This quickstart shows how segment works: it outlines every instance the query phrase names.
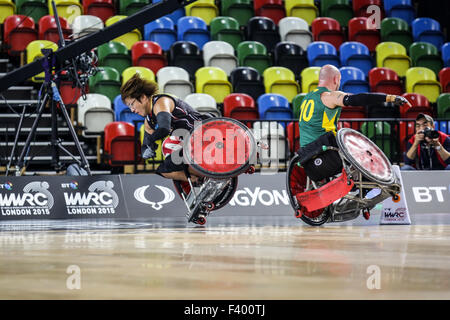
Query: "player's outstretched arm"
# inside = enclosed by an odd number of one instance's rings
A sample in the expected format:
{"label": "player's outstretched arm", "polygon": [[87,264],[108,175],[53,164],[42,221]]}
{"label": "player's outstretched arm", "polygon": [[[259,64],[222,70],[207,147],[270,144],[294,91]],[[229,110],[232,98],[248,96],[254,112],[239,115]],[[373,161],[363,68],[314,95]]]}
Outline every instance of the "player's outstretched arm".
{"label": "player's outstretched arm", "polygon": [[340,91],[332,91],[330,92],[324,92],[321,97],[323,102],[326,106],[330,108],[334,108],[337,106],[364,106],[380,104],[385,102],[389,102],[393,103],[398,106],[400,106],[406,103],[411,106],[409,102],[403,97],[394,95],[389,95],[381,93],[369,93],[351,94]]}

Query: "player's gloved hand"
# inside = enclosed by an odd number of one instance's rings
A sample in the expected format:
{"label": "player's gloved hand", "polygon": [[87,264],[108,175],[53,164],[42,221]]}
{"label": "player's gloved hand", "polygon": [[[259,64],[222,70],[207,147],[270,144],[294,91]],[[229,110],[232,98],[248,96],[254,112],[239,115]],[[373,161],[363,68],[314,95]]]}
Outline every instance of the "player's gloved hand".
{"label": "player's gloved hand", "polygon": [[407,104],[411,106],[411,105],[407,99],[401,96],[395,96],[395,99],[393,103],[398,106],[400,106],[404,104]]}
{"label": "player's gloved hand", "polygon": [[154,158],[156,156],[156,152],[149,146],[147,145],[142,145],[141,151],[142,157],[143,159],[148,160],[146,159]]}

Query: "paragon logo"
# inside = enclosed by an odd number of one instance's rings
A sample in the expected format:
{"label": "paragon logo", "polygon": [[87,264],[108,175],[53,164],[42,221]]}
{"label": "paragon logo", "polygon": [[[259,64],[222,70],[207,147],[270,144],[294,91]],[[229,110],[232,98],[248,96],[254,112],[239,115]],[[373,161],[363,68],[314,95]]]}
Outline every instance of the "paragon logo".
{"label": "paragon logo", "polygon": [[[445,196],[445,192],[448,188],[445,186],[434,186],[432,187],[412,187],[414,198],[416,202],[431,202],[433,201],[444,202]],[[449,185],[449,189],[450,191],[450,187]]]}
{"label": "paragon logo", "polygon": [[134,196],[136,200],[142,203],[150,205],[153,209],[158,210],[160,210],[163,206],[163,204],[165,204],[169,203],[173,201],[175,197],[175,195],[172,190],[168,188],[163,186],[155,185],[163,194],[163,198],[162,200],[158,202],[150,201],[145,197],[145,194],[146,190],[151,186],[148,185],[140,187],[134,191]]}
{"label": "paragon logo", "polygon": [[259,187],[255,187],[254,191],[246,187],[242,190],[239,190],[235,192],[233,199],[230,201],[230,205],[235,206],[235,205],[244,206],[255,206],[257,203],[257,201],[264,206],[282,205],[290,206],[289,197],[285,189],[280,192],[279,190],[264,190]]}

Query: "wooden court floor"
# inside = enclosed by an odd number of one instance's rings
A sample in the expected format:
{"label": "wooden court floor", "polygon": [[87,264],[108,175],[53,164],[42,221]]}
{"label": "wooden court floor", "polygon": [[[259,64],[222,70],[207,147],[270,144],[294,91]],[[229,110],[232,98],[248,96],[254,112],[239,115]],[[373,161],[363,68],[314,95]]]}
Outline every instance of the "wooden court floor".
{"label": "wooden court floor", "polygon": [[215,225],[198,228],[190,227],[109,228],[84,230],[0,230],[0,299],[241,299],[450,299],[450,225],[405,225],[401,226],[359,225],[326,225],[319,228],[307,226],[295,220],[294,224],[278,225],[268,223],[259,225]]}

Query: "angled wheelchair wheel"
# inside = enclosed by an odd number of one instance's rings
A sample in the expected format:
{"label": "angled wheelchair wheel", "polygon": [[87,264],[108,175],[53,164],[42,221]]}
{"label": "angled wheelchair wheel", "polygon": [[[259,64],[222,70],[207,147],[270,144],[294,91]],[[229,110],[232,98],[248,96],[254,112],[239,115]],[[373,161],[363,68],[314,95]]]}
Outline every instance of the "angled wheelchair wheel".
{"label": "angled wheelchair wheel", "polygon": [[367,137],[355,130],[348,128],[343,128],[338,131],[336,140],[344,158],[359,171],[361,172],[363,176],[369,180],[385,185],[389,185],[395,182],[395,176],[390,161],[379,147]]}
{"label": "angled wheelchair wheel", "polygon": [[193,129],[183,147],[183,155],[189,166],[201,175],[215,179],[225,179],[235,177],[247,171],[252,163],[256,156],[256,141],[251,131],[243,124],[235,119],[223,118],[213,118],[203,121],[202,124]]}
{"label": "angled wheelchair wheel", "polygon": [[305,207],[300,206],[295,196],[296,194],[300,193],[305,192],[307,181],[307,177],[303,167],[300,166],[298,154],[291,159],[287,172],[286,181],[286,189],[289,195],[289,199],[292,207],[296,213],[296,216],[298,216],[298,211],[302,212],[301,213],[301,219],[306,223],[312,226],[318,226],[323,224],[328,221],[330,216],[330,212],[329,207],[309,212]]}

